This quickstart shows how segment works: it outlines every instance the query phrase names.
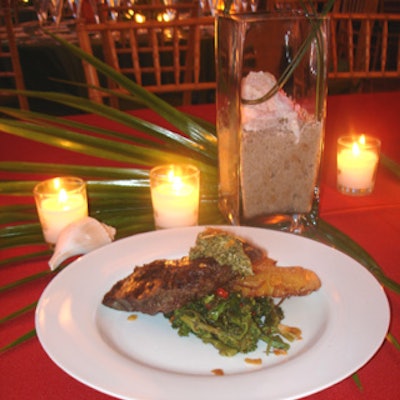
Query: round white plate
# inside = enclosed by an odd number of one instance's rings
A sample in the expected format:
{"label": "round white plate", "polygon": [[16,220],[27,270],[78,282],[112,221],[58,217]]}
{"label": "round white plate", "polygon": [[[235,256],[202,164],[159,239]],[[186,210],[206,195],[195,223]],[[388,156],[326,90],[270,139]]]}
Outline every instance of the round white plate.
{"label": "round white plate", "polygon": [[[134,267],[161,258],[175,259],[187,254],[197,235],[204,227],[187,228],[155,231],[122,239],[88,254],[75,261],[55,277],[42,294],[36,312],[36,329],[41,344],[53,361],[66,372],[81,382],[102,392],[124,399],[176,400],[235,399],[258,400],[299,398],[324,389],[346,378],[367,362],[381,345],[387,332],[390,316],[388,301],[379,283],[366,269],[350,257],[318,242],[290,234],[252,227],[225,227],[267,249],[270,257],[276,259],[280,266],[298,265],[314,270],[323,282],[320,290],[308,296],[286,299],[282,306],[285,316],[283,323],[301,328],[303,339],[292,344],[287,356],[266,355],[262,345],[253,353],[228,358],[220,356],[211,345],[205,345],[197,337],[179,337],[162,315],[150,316],[138,313],[136,321],[128,320],[129,313],[109,309],[101,304],[102,298],[115,282],[131,273]],[[245,357],[262,358],[262,365],[250,365],[244,361]],[[211,371],[218,368],[224,371],[224,376],[215,376]]]}

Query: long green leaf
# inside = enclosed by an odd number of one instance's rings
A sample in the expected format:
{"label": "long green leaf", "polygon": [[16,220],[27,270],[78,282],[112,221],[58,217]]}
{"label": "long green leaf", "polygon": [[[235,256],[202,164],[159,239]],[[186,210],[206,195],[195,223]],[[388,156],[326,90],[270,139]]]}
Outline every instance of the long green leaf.
{"label": "long green leaf", "polygon": [[39,224],[35,223],[37,224],[28,224],[22,225],[8,226],[0,230],[0,239],[9,238],[7,237],[24,236],[29,236],[29,235],[41,233],[41,229]]}
{"label": "long green leaf", "polygon": [[37,330],[33,329],[10,343],[7,345],[1,348],[0,349],[0,353],[4,353],[6,351],[16,346],[21,344],[30,339],[36,336],[36,331]]}
{"label": "long green leaf", "polygon": [[35,245],[43,245],[44,241],[42,233],[36,233],[38,234],[25,235],[21,235],[4,238],[1,240],[0,245],[0,249],[4,249],[24,246]]}
{"label": "long green leaf", "polygon": [[36,210],[33,204],[32,205],[28,204],[14,204],[12,205],[5,205],[0,207],[0,225],[5,224],[10,224],[14,222],[19,223],[17,222],[21,222],[37,221],[37,217]]}
{"label": "long green leaf", "polygon": [[358,373],[354,373],[352,376],[352,378],[360,392],[364,391],[363,390],[363,387]]}
{"label": "long green leaf", "polygon": [[84,135],[78,132],[70,131],[55,127],[46,127],[29,124],[23,122],[0,119],[0,128],[3,132],[26,138],[64,149],[111,160],[122,162],[128,162],[134,164],[151,167],[160,163],[168,163],[173,162],[187,163],[192,161],[186,157],[182,157],[178,154],[170,153],[148,147],[145,153],[140,147],[101,138]]}
{"label": "long green leaf", "polygon": [[0,288],[0,293],[2,293],[8,290],[13,289],[24,284],[40,279],[49,275],[53,273],[52,271],[48,270],[49,271],[46,270],[26,277],[10,283],[8,284],[2,285]]}
{"label": "long green leaf", "polygon": [[[136,104],[139,104],[142,108],[147,106],[138,97],[131,94],[125,94],[121,92],[116,92],[112,90],[102,87],[98,87],[79,82],[75,82],[66,80],[58,79],[53,79],[58,82],[62,82],[62,83],[81,87],[86,88],[92,88],[109,94],[115,96],[128,102],[132,102]],[[194,121],[200,126],[204,128],[207,133],[212,135],[216,137],[216,126],[212,123],[201,118],[185,112],[181,110],[181,112]]]}
{"label": "long green leaf", "polygon": [[31,210],[34,210],[34,206],[31,204],[11,204],[9,205],[2,205],[0,208],[0,212],[25,212],[29,213],[33,211]]}
{"label": "long green leaf", "polygon": [[[205,159],[215,159],[215,157],[209,155],[204,147],[180,134],[129,114],[121,111],[112,109],[112,113],[106,106],[107,113],[103,111],[105,106],[100,105],[102,113],[101,115],[118,123],[140,131],[150,136],[126,134],[117,130],[110,130],[65,118],[63,119],[34,112],[0,107],[0,111],[7,115],[44,126],[52,126],[49,124],[54,124],[58,126],[76,130],[86,133],[100,135],[112,139],[121,139],[137,145],[149,147],[160,150],[167,148],[172,149],[176,152],[188,152],[192,154],[196,154]],[[70,106],[78,104],[83,106],[83,111],[90,112],[99,112],[98,107],[96,104],[86,99],[81,99],[77,102],[75,96],[64,94],[60,95],[56,94],[57,101]],[[43,93],[25,91],[26,95],[42,97]],[[53,93],[46,92],[45,97],[49,100],[55,101]]]}
{"label": "long green leaf", "polygon": [[398,350],[400,351],[400,344],[398,340],[389,332],[387,336],[387,340]]}
{"label": "long green leaf", "polygon": [[36,221],[37,219],[37,215],[36,215],[32,212],[29,213],[25,212],[10,212],[8,213],[3,210],[0,210],[0,225],[7,224],[32,221]]}
{"label": "long green leaf", "polygon": [[[147,199],[150,199],[150,193],[149,189],[150,185],[148,179],[127,179],[123,180],[108,180],[92,181],[90,180],[86,181],[89,192],[93,190],[93,195],[107,195],[115,197],[117,192],[120,196],[124,192],[130,194],[128,195],[136,197],[141,194],[146,196]],[[17,196],[32,196],[33,189],[37,182],[38,181],[10,181],[4,182],[0,182],[0,194],[7,194]],[[135,189],[134,193],[131,191]]]}
{"label": "long green leaf", "polygon": [[22,262],[29,261],[34,261],[43,259],[51,256],[52,252],[52,251],[48,249],[46,250],[35,252],[28,252],[22,255],[13,257],[6,258],[2,260],[0,260],[0,266],[9,265]]}
{"label": "long green leaf", "polygon": [[149,172],[150,171],[136,168],[129,168],[107,167],[82,165],[60,164],[44,163],[22,162],[13,162],[0,162],[0,171],[4,171],[16,173],[42,174],[59,174],[75,176],[79,176],[83,178],[92,178],[96,177],[106,179],[132,179],[149,178]]}
{"label": "long green leaf", "polygon": [[2,324],[20,316],[30,311],[34,310],[38,302],[36,301],[32,303],[0,319],[0,324]]}
{"label": "long green leaf", "polygon": [[31,196],[32,196],[34,186],[39,181],[1,181],[0,184],[0,194],[8,195]]}
{"label": "long green leaf", "polygon": [[400,165],[394,161],[394,160],[383,154],[381,154],[380,159],[381,164],[384,166],[399,179],[400,179]]}

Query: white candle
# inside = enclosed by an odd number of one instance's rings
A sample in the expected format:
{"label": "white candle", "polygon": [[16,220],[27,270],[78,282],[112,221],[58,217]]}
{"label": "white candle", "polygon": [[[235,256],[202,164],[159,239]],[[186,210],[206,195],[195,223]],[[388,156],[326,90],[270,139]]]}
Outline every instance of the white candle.
{"label": "white candle", "polygon": [[55,244],[61,231],[68,225],[87,216],[88,214],[88,209],[86,193],[86,187],[84,182],[78,178],[67,177],[65,178],[57,178],[40,183],[36,186],[34,191],[38,214],[41,224],[44,237],[47,243]]}
{"label": "white candle", "polygon": [[69,196],[67,194],[64,200],[61,195],[59,198],[50,198],[43,201],[41,205],[41,220],[43,232],[46,242],[51,243],[56,243],[59,233],[68,225],[87,216],[87,205],[85,199],[81,196],[77,195]]}
{"label": "white candle", "polygon": [[379,148],[380,142],[372,138],[366,138],[362,135],[358,140],[350,139],[350,137],[344,137],[339,139],[338,143],[337,166],[338,170],[337,181],[338,187],[342,192],[346,192],[356,194],[368,193],[372,191],[375,181],[375,176],[379,158]]}
{"label": "white candle", "polygon": [[199,171],[194,166],[162,166],[154,168],[151,172],[151,193],[155,222],[157,228],[168,228],[197,225],[198,221],[199,191]]}

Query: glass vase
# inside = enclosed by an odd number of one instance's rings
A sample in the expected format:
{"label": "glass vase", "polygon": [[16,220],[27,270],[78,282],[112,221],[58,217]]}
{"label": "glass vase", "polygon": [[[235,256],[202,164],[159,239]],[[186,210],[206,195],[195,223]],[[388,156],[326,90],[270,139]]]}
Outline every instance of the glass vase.
{"label": "glass vase", "polygon": [[306,16],[299,13],[265,13],[231,14],[218,13],[216,25],[217,91],[217,122],[219,169],[219,202],[221,211],[230,223],[274,227],[282,230],[301,231],[309,224],[314,224],[318,214],[319,188],[319,174],[324,138],[327,87],[326,83],[327,69],[327,18]]}

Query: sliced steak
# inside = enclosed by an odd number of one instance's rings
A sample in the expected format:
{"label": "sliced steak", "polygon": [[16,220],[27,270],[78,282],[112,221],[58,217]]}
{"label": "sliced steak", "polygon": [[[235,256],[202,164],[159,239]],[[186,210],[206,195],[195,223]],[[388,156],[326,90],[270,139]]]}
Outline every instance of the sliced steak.
{"label": "sliced steak", "polygon": [[156,260],[148,264],[135,268],[132,274],[116,283],[103,298],[103,304],[114,309],[129,311],[138,311],[153,315],[159,312],[168,313],[188,303],[213,292],[219,287],[227,287],[237,276],[229,266],[222,266],[212,258],[200,258],[192,261],[187,257],[177,260]]}

